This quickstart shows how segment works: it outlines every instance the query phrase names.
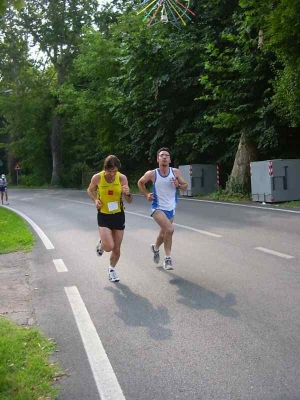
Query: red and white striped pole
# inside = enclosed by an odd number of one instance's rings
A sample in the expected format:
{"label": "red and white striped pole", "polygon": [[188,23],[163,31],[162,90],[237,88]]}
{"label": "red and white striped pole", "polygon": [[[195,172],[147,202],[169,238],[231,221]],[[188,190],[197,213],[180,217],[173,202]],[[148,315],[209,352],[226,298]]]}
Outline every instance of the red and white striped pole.
{"label": "red and white striped pole", "polygon": [[[272,177],[273,177],[273,165],[272,161],[269,161],[269,176]],[[270,198],[271,203],[272,202],[276,201],[275,200],[275,199],[272,195]]]}
{"label": "red and white striped pole", "polygon": [[273,175],[273,165],[272,161],[269,161],[269,176],[272,177]]}

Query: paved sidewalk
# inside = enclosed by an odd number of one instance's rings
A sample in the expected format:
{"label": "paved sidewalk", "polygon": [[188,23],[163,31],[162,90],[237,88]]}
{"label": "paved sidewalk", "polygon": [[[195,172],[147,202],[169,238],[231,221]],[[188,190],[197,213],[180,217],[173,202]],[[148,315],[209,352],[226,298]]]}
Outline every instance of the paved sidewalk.
{"label": "paved sidewalk", "polygon": [[30,326],[35,325],[35,317],[32,299],[32,291],[33,289],[30,284],[31,273],[30,270],[30,253],[14,252],[15,253],[3,254],[0,255],[0,314],[12,320],[20,325]]}

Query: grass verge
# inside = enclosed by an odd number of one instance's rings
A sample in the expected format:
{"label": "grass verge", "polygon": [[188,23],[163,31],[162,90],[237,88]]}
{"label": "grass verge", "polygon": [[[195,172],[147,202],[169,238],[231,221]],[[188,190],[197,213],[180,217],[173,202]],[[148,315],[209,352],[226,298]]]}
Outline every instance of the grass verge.
{"label": "grass verge", "polygon": [[232,195],[234,194],[226,195],[221,195],[217,194],[215,195],[214,193],[209,196],[204,197],[207,199],[223,201],[234,202],[249,202],[251,201],[251,197],[239,194]]}
{"label": "grass verge", "polygon": [[218,190],[218,191],[205,195],[199,195],[194,197],[201,199],[214,200],[224,201],[235,202],[247,202],[251,201],[251,199],[250,195],[246,195],[238,193],[228,192],[224,191],[226,190]]}
{"label": "grass verge", "polygon": [[[233,192],[228,193],[225,191],[219,190],[219,191],[205,195],[198,195],[194,197],[200,199],[205,200],[214,200],[241,203],[246,202],[250,202],[254,204],[258,204],[256,202],[252,202],[252,198],[250,194],[249,195],[245,195],[237,193],[231,193]],[[300,208],[300,201],[288,201],[290,202],[272,203],[267,203],[270,205],[277,207],[298,208]]]}
{"label": "grass verge", "polygon": [[[51,400],[56,398],[58,388],[54,388],[53,383],[61,375],[59,367],[55,364],[49,364],[48,359],[55,349],[55,345],[52,341],[48,339],[36,328],[19,326],[7,319],[0,316],[0,400]],[[24,220],[10,210],[0,207],[0,254],[8,253],[18,251],[28,251],[32,250],[35,238]]]}
{"label": "grass verge", "polygon": [[59,388],[54,388],[53,383],[61,374],[59,368],[56,364],[50,364],[46,362],[55,349],[55,344],[43,336],[40,331],[34,328],[21,327],[10,321],[0,316],[0,400],[38,400],[55,399]]}
{"label": "grass verge", "polygon": [[31,232],[29,228],[22,218],[17,215],[11,211],[4,208],[0,207],[0,233],[1,231],[0,240],[0,254],[3,254],[18,251],[23,251],[28,252],[32,250],[35,242],[35,238]]}
{"label": "grass verge", "polygon": [[279,204],[276,205],[279,206],[294,208],[300,208],[300,201],[289,201],[291,202],[286,202]]}

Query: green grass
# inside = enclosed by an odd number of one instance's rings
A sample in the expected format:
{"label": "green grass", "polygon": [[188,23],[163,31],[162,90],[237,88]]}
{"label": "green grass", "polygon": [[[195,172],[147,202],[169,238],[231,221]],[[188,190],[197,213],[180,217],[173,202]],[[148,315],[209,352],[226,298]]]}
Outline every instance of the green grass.
{"label": "green grass", "polygon": [[276,205],[279,206],[294,208],[300,208],[300,201],[289,201],[291,202],[286,202],[278,204]]}
{"label": "green grass", "polygon": [[[209,200],[215,200],[233,202],[252,202],[252,198],[250,194],[248,195],[244,195],[237,193],[231,193],[233,192],[228,193],[224,190],[219,190],[219,191],[209,194],[205,195],[201,195],[195,196],[195,198]],[[289,201],[291,202],[277,203],[271,203],[269,204],[278,207],[300,208],[300,201]]]}
{"label": "green grass", "polygon": [[55,349],[54,343],[44,337],[38,329],[22,327],[0,316],[0,400],[38,400],[55,399],[58,389],[53,387],[53,383],[61,374],[57,365],[48,363],[48,359]]}
{"label": "green grass", "polygon": [[8,253],[18,251],[23,251],[28,252],[32,250],[35,242],[35,238],[31,232],[29,228],[22,218],[17,215],[11,211],[1,207],[0,208],[0,254]]}
{"label": "green grass", "polygon": [[223,190],[219,190],[219,191],[205,195],[203,195],[195,196],[195,198],[211,200],[227,201],[236,202],[247,202],[251,201],[251,199],[250,195],[244,195],[237,193],[231,193],[233,192],[227,193],[227,192]]}

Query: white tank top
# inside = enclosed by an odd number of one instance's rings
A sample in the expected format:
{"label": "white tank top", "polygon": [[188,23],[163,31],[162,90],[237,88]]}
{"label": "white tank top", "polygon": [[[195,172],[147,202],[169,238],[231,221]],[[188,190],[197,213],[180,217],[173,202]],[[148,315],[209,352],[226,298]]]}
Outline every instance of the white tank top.
{"label": "white tank top", "polygon": [[152,209],[157,209],[169,211],[174,210],[178,201],[177,196],[177,191],[175,186],[171,178],[176,178],[174,173],[173,168],[169,167],[169,171],[166,176],[162,176],[159,169],[155,169],[155,179],[153,185],[153,191],[154,199],[152,202]]}

